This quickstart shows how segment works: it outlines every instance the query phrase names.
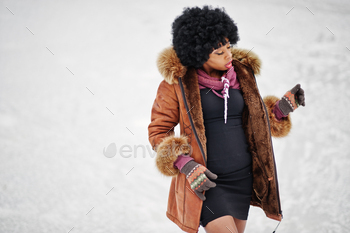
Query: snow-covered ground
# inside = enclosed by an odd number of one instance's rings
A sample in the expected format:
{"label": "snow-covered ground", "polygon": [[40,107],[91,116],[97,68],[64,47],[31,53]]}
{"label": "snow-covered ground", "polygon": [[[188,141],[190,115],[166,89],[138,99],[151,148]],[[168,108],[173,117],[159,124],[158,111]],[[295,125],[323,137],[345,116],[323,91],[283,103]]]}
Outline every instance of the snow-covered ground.
{"label": "snow-covered ground", "polygon": [[[161,175],[155,168],[154,157],[148,142],[147,129],[150,119],[150,111],[161,77],[156,68],[155,60],[160,51],[171,44],[171,23],[185,6],[209,4],[224,7],[237,23],[240,33],[239,47],[250,49],[259,55],[263,62],[262,73],[258,78],[261,94],[281,96],[298,82],[306,90],[306,106],[292,113],[294,129],[287,138],[274,140],[284,218],[277,232],[295,233],[326,232],[350,232],[350,153],[348,147],[350,140],[350,124],[346,117],[350,107],[350,2],[345,0],[311,1],[234,1],[230,0],[202,1],[196,0],[156,1],[91,1],[26,1],[0,0],[0,232],[163,232],[181,232],[165,215],[170,179]],[[251,208],[246,232],[272,232],[278,222],[268,219],[259,208]],[[116,156],[111,155],[115,144]]]}

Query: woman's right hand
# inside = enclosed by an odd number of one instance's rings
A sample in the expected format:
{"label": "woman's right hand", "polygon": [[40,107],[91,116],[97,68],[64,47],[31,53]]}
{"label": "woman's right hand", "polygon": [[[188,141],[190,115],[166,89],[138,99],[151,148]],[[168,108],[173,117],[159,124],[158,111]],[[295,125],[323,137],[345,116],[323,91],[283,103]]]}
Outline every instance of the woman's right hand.
{"label": "woman's right hand", "polygon": [[206,199],[203,193],[203,191],[207,190],[216,186],[216,184],[208,179],[208,178],[212,179],[216,179],[217,175],[209,171],[207,168],[193,160],[191,160],[184,165],[180,171],[181,173],[185,174],[188,181],[191,187],[191,188],[198,197],[203,201]]}
{"label": "woman's right hand", "polygon": [[302,89],[300,84],[298,84],[294,87],[283,96],[279,103],[279,107],[281,111],[284,115],[288,115],[291,111],[292,112],[301,105],[304,106],[305,106],[305,97],[304,90]]}

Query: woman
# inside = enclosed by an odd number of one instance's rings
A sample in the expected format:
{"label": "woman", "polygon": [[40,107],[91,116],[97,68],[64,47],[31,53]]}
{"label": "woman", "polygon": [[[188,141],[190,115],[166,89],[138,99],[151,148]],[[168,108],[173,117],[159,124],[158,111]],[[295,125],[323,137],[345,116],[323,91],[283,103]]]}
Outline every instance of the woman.
{"label": "woman", "polygon": [[[268,217],[280,221],[282,216],[271,136],[282,137],[287,135],[291,127],[289,113],[294,111],[299,105],[305,106],[304,93],[299,84],[289,91],[280,99],[271,95],[261,99],[255,79],[260,70],[260,60],[253,52],[230,47],[239,40],[236,26],[231,18],[221,9],[206,6],[202,8],[186,8],[180,16],[176,18],[172,26],[173,46],[164,50],[160,55],[157,62],[160,73],[164,76],[164,80],[160,83],[152,109],[149,131],[149,140],[157,154],[156,165],[161,173],[172,178],[168,200],[167,217],[174,222],[185,232],[197,232],[201,224],[207,233],[218,232],[230,232],[243,233],[245,228],[250,205],[260,206]],[[180,136],[174,136],[174,127],[180,123]]]}

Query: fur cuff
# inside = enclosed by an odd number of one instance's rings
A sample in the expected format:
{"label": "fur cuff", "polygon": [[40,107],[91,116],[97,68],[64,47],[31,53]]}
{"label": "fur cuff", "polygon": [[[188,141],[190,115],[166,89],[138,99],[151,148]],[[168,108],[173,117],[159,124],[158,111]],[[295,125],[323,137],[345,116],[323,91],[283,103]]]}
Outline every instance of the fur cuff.
{"label": "fur cuff", "polygon": [[175,176],[179,174],[179,169],[175,168],[173,164],[176,160],[179,155],[184,154],[190,154],[191,150],[191,146],[188,144],[186,136],[175,137],[174,134],[163,139],[163,141],[159,144],[157,148],[156,165],[160,172],[165,175],[168,176]]}
{"label": "fur cuff", "polygon": [[274,113],[273,114],[273,110],[276,104],[280,99],[274,96],[267,96],[263,99],[267,109],[270,123],[271,133],[273,137],[282,137],[287,136],[291,129],[292,124],[289,114],[287,117],[283,117],[281,120],[277,120]]}

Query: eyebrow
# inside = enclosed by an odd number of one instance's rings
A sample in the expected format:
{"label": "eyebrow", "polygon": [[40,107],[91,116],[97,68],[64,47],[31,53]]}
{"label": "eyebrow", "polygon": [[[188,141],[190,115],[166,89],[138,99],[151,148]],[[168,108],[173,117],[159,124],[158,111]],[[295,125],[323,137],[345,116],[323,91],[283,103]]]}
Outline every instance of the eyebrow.
{"label": "eyebrow", "polygon": [[[218,49],[219,51],[219,48],[212,51],[212,53],[215,53]],[[223,46],[227,46],[225,45],[230,44],[230,42],[228,40],[227,43]],[[221,47],[223,47],[222,45]]]}

